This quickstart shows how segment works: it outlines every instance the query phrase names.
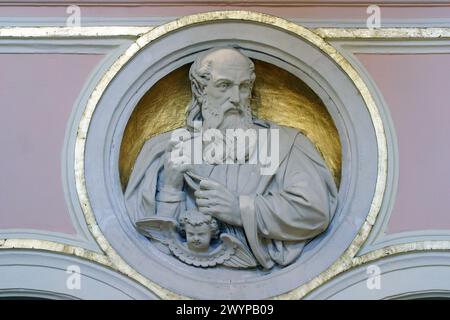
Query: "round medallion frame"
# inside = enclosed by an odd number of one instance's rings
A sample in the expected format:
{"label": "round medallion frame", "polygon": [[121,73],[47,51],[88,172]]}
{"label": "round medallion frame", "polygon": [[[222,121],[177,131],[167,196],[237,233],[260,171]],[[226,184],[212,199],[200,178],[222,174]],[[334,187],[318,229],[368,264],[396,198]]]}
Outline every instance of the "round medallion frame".
{"label": "round medallion frame", "polygon": [[[337,269],[344,269],[367,238],[382,203],[387,173],[387,155],[386,138],[380,113],[367,87],[352,66],[329,44],[308,29],[282,19],[258,13],[242,11],[226,11],[199,14],[185,17],[153,29],[136,40],[105,74],[89,98],[79,125],[75,149],[75,169],[77,193],[90,231],[115,268],[146,286],[161,298],[181,298],[185,297],[222,299],[299,298],[331,277]],[[248,56],[274,64],[294,74],[310,86],[323,101],[337,126],[342,146],[342,175],[339,193],[339,205],[335,218],[327,231],[312,241],[297,262],[285,268],[269,272],[213,271],[184,266],[173,258],[161,256],[143,236],[135,231],[126,216],[118,169],[120,143],[128,118],[139,100],[157,81],[176,68],[193,61],[197,53],[210,47],[230,43],[239,45]]]}

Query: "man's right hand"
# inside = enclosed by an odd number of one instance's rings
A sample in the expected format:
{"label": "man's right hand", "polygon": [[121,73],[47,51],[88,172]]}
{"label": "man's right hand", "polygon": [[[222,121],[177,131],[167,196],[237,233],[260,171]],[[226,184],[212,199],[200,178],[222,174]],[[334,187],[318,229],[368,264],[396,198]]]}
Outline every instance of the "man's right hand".
{"label": "man's right hand", "polygon": [[167,147],[165,151],[164,170],[164,183],[163,187],[166,188],[173,189],[177,191],[181,191],[183,187],[184,179],[183,174],[188,170],[192,168],[191,159],[186,155],[180,155],[181,150],[183,147],[183,141],[178,141],[170,140]]}

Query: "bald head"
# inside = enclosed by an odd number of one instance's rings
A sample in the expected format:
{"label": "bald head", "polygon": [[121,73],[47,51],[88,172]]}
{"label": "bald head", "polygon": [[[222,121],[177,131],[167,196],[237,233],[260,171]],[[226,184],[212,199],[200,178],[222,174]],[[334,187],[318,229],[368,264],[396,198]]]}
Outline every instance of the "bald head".
{"label": "bald head", "polygon": [[250,76],[254,69],[254,65],[252,61],[238,50],[233,48],[219,48],[217,49],[212,49],[205,52],[204,55],[198,58],[200,68],[204,67],[217,69],[222,65],[229,66],[236,70],[241,70],[248,73]]}
{"label": "bald head", "polygon": [[[226,48],[212,48],[200,54],[194,62],[190,69],[189,73],[191,81],[197,82],[201,87],[197,89],[203,90],[207,83],[211,78],[211,70],[223,67],[222,69],[229,67],[233,70],[239,70],[243,73],[246,73],[253,84],[255,78],[253,62],[239,50],[234,48],[224,47]],[[194,94],[196,93],[193,89]]]}

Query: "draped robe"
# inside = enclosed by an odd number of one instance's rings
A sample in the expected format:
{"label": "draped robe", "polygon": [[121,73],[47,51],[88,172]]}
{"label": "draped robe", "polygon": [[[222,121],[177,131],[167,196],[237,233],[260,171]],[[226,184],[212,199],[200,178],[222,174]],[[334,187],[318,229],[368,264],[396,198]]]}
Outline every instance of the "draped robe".
{"label": "draped robe", "polygon": [[[298,258],[307,242],[325,230],[333,217],[337,204],[337,188],[330,172],[316,149],[306,137],[295,129],[277,125],[273,123],[254,119],[255,124],[264,129],[279,129],[279,167],[273,175],[261,175],[259,164],[227,164],[211,165],[207,164],[195,165],[195,174],[218,182],[238,196],[242,227],[226,226],[226,231],[235,233],[243,243],[249,247],[255,258],[263,268],[270,269],[275,265],[286,266]],[[156,215],[172,216],[177,219],[182,212],[195,207],[195,199],[192,192],[186,184],[181,194],[174,194],[163,189],[164,153],[172,132],[168,132],[149,139],[144,145],[136,161],[125,192],[126,207],[133,225],[140,220]]]}

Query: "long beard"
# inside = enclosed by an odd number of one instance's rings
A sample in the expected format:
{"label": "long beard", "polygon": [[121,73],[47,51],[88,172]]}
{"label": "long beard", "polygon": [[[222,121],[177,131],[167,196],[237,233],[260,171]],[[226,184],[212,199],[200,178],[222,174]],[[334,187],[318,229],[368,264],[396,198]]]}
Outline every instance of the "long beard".
{"label": "long beard", "polygon": [[226,129],[243,129],[245,130],[251,128],[253,123],[252,118],[251,109],[249,104],[240,105],[238,109],[242,112],[230,114],[226,114],[227,109],[220,106],[212,105],[205,96],[204,101],[202,106],[203,128],[204,130],[209,129],[216,129],[220,130],[225,134]]}
{"label": "long beard", "polygon": [[[203,125],[203,130],[212,129],[217,129],[221,131],[222,135],[222,139],[215,139],[207,143],[203,149],[203,159],[210,164],[221,164],[231,162],[236,163],[237,158],[236,145],[234,138],[230,138],[226,133],[226,129],[241,129],[246,130],[252,128],[253,123],[252,118],[251,109],[249,104],[239,106],[240,113],[226,114],[227,108],[222,108],[222,106],[211,105],[206,98],[202,107]],[[255,149],[255,145],[251,144],[245,146],[245,158],[248,159]],[[222,157],[212,156],[212,150],[218,150],[219,148],[223,150]]]}

